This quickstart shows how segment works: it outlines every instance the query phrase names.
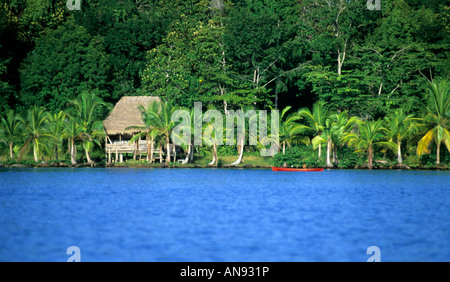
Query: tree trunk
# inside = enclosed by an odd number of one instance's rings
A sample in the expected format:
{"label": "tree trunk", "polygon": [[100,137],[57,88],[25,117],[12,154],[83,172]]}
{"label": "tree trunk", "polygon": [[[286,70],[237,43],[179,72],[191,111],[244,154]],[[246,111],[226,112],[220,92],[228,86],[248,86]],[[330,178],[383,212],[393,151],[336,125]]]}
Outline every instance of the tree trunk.
{"label": "tree trunk", "polygon": [[336,147],[338,146],[334,146],[333,150],[332,161],[335,165],[337,162],[337,149]]}
{"label": "tree trunk", "polygon": [[93,164],[95,163],[91,160],[88,149],[85,148],[85,152],[87,161],[89,164]]}
{"label": "tree trunk", "polygon": [[150,160],[151,150],[150,144],[149,137],[150,136],[146,135],[146,140],[147,152],[146,161],[148,162]]}
{"label": "tree trunk", "polygon": [[55,160],[58,161],[58,145],[55,145]]}
{"label": "tree trunk", "polygon": [[212,149],[213,158],[212,162],[207,165],[209,166],[217,166],[218,161],[217,158],[217,151],[216,144],[214,141],[213,146],[213,151]]}
{"label": "tree trunk", "polygon": [[441,143],[439,143],[441,142],[437,143],[437,151],[436,160],[437,158],[436,163],[438,166],[440,163],[440,147]]}
{"label": "tree trunk", "polygon": [[191,153],[191,143],[190,145],[189,143],[188,148],[185,159],[182,161],[182,163],[183,165],[189,162],[190,157]]}
{"label": "tree trunk", "polygon": [[401,142],[399,139],[397,146],[398,146],[398,150],[397,148],[398,152],[397,151],[398,158],[398,164],[403,164],[401,149]]}
{"label": "tree trunk", "polygon": [[9,143],[10,154],[10,158],[13,159],[14,158],[13,153],[13,143]]}
{"label": "tree trunk", "polygon": [[192,145],[191,144],[191,149],[189,158],[189,162],[193,163],[194,161],[194,151],[195,147]]}
{"label": "tree trunk", "polygon": [[372,146],[369,146],[368,151],[368,168],[371,169],[373,168],[373,151]]}
{"label": "tree trunk", "polygon": [[170,141],[168,136],[166,136],[167,151],[166,162],[167,166],[170,163],[171,159],[170,145]]}
{"label": "tree trunk", "polygon": [[[231,166],[236,166],[240,164],[241,164],[241,163],[243,159],[244,146],[242,142],[242,145],[237,145],[238,150],[239,154],[238,160],[236,160],[233,164],[232,162]],[[240,151],[239,149],[240,147]]]}
{"label": "tree trunk", "polygon": [[321,158],[321,144],[319,144],[318,151],[318,158]]}
{"label": "tree trunk", "polygon": [[275,104],[274,102],[275,109],[278,109],[278,87],[279,81],[277,78],[275,89]]}
{"label": "tree trunk", "polygon": [[333,165],[330,160],[331,154],[332,144],[331,140],[328,140],[327,143],[327,167],[333,167]]}
{"label": "tree trunk", "polygon": [[283,156],[285,153],[285,142],[283,142]]}
{"label": "tree trunk", "polygon": [[38,162],[38,147],[36,143],[36,141],[34,141],[33,148],[34,158],[35,162]]}
{"label": "tree trunk", "polygon": [[154,143],[153,138],[147,145],[147,160],[151,163],[153,163],[153,155],[154,147]]}
{"label": "tree trunk", "polygon": [[172,148],[173,148],[173,162],[176,163],[176,150],[175,143]]}
{"label": "tree trunk", "polygon": [[162,162],[162,147],[163,146],[159,145],[159,153],[160,165]]}
{"label": "tree trunk", "polygon": [[76,148],[75,143],[73,139],[71,139],[70,144],[71,144],[70,148],[71,160],[72,165],[76,165],[77,164],[76,159]]}

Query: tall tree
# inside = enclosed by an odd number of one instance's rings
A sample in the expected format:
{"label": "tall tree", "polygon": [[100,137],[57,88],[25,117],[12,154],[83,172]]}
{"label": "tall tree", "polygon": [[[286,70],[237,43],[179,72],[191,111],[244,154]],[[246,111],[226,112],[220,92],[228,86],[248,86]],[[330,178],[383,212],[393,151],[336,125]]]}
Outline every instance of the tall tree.
{"label": "tall tree", "polygon": [[447,80],[443,80],[441,81],[435,81],[431,82],[427,90],[426,95],[427,100],[426,115],[423,121],[425,130],[425,134],[418,143],[417,154],[420,156],[426,153],[430,154],[430,144],[434,141],[437,147],[436,152],[436,164],[440,164],[440,147],[443,142],[450,153],[450,105],[449,84]]}
{"label": "tall tree", "polygon": [[76,165],[77,163],[77,148],[76,141],[81,139],[83,135],[83,129],[78,122],[78,119],[74,117],[68,115],[68,119],[66,123],[64,123],[65,131],[64,137],[67,138],[68,142],[69,151],[70,159],[72,165]]}
{"label": "tall tree", "polygon": [[106,106],[103,100],[99,97],[93,92],[83,91],[75,100],[71,100],[71,104],[75,107],[75,114],[74,116],[77,120],[83,131],[83,135],[82,139],[83,143],[83,147],[85,151],[87,162],[92,164],[93,162],[90,157],[90,151],[94,148],[94,143],[100,146],[100,141],[105,135],[104,129],[101,121],[97,117],[98,113],[102,107]]}
{"label": "tall tree", "polygon": [[103,38],[99,37],[93,37],[87,33],[86,29],[73,23],[73,21],[69,21],[37,40],[35,50],[27,59],[21,71],[21,81],[22,89],[19,99],[22,104],[29,107],[35,104],[39,106],[45,106],[51,111],[57,111],[65,107],[66,103],[70,100],[75,98],[77,94],[83,91],[95,89],[99,89],[99,95],[103,98],[108,98],[107,83],[108,66],[106,63],[106,56],[103,46]]}
{"label": "tall tree", "polygon": [[359,134],[353,132],[347,134],[344,138],[348,145],[354,147],[359,152],[363,151],[367,153],[368,161],[368,168],[371,169],[373,168],[373,161],[375,153],[375,147],[378,146],[384,145],[387,143],[383,142],[384,135],[383,120],[379,120],[375,121],[371,120],[369,121],[358,121],[358,126]]}
{"label": "tall tree", "polygon": [[166,164],[169,164],[171,161],[171,148],[170,139],[173,128],[177,125],[172,120],[172,115],[177,108],[177,107],[172,105],[170,102],[166,102],[156,101],[154,107],[150,107],[151,110],[148,112],[146,117],[147,121],[146,123],[151,124],[158,133],[165,138],[165,142],[167,150],[166,153]]}
{"label": "tall tree", "polygon": [[151,164],[153,161],[153,150],[155,139],[157,139],[159,132],[157,128],[155,127],[154,123],[155,115],[158,115],[161,109],[159,102],[150,102],[145,108],[144,105],[139,105],[138,109],[141,115],[142,120],[145,126],[131,126],[127,128],[127,130],[132,129],[139,130],[140,132],[134,135],[130,141],[131,142],[135,142],[141,139],[146,138],[147,154],[147,159]]}
{"label": "tall tree", "polygon": [[[323,129],[325,125],[329,112],[327,105],[323,102],[319,101],[312,106],[312,111],[308,108],[303,108],[298,111],[297,115],[305,119],[308,127],[315,134],[314,138],[321,135],[323,133]],[[318,158],[322,157],[321,156],[321,145],[319,142],[318,147]]]}
{"label": "tall tree", "polygon": [[19,158],[21,158],[26,148],[31,144],[33,147],[33,151],[34,161],[38,162],[40,158],[40,152],[42,147],[47,145],[46,142],[53,137],[48,130],[49,113],[42,107],[34,106],[33,108],[29,109],[25,123],[23,134],[25,138],[25,144],[22,149]]}
{"label": "tall tree", "polygon": [[48,128],[49,132],[54,138],[54,143],[53,147],[54,151],[54,156],[55,160],[59,161],[58,150],[62,142],[62,140],[66,133],[64,124],[67,122],[66,113],[62,112],[64,111],[59,111],[59,112],[49,116],[49,124]]}
{"label": "tall tree", "polygon": [[[228,57],[232,59],[233,69],[240,74],[240,79],[247,85],[241,93],[252,96],[261,104],[265,106],[273,104],[278,108],[278,95],[287,90],[286,84],[287,76],[296,70],[305,58],[303,52],[305,46],[298,36],[299,24],[298,14],[299,2],[290,0],[272,1],[257,1],[245,0],[236,4],[230,12],[226,24],[226,30],[224,36],[224,40]],[[275,99],[271,99],[275,95]]]}
{"label": "tall tree", "polygon": [[295,114],[287,115],[287,113],[292,107],[288,106],[282,110],[280,117],[280,123],[279,132],[280,144],[282,147],[282,151],[284,155],[285,153],[286,146],[291,147],[291,144],[298,142],[303,142],[301,143],[309,144],[310,141],[308,137],[303,134],[309,129],[309,127],[299,123],[301,117]]}
{"label": "tall tree", "polygon": [[386,122],[386,128],[388,135],[397,146],[397,161],[399,165],[403,164],[402,149],[402,141],[406,138],[410,137],[417,132],[418,127],[417,120],[412,114],[408,115],[403,108],[399,108],[390,114],[385,118]]}
{"label": "tall tree", "polygon": [[14,144],[20,141],[24,122],[21,116],[14,112],[14,110],[9,110],[4,117],[1,117],[0,132],[0,140],[6,143],[9,147],[9,154],[11,159],[15,158],[14,157],[13,152],[13,148]]}

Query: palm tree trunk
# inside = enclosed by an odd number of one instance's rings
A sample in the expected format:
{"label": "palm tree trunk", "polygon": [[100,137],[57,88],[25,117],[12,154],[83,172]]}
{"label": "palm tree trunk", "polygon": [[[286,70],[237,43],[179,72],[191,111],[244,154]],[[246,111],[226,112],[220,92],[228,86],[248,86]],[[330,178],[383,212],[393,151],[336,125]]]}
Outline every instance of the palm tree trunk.
{"label": "palm tree trunk", "polygon": [[401,141],[398,141],[397,148],[398,146],[397,151],[398,149],[397,155],[398,153],[398,164],[403,164],[401,149]]}
{"label": "palm tree trunk", "polygon": [[337,148],[336,144],[333,149],[332,161],[335,165],[337,162],[337,150],[336,146]]}
{"label": "palm tree trunk", "polygon": [[286,142],[283,142],[283,156],[285,153],[285,148]]}
{"label": "palm tree trunk", "polygon": [[321,156],[321,144],[319,144],[318,151],[318,158],[322,157]]}
{"label": "palm tree trunk", "polygon": [[372,169],[373,165],[373,150],[371,145],[369,145],[368,152],[368,168],[371,169]]}
{"label": "palm tree trunk", "polygon": [[85,148],[85,152],[87,161],[89,164],[93,164],[94,162],[91,160],[88,149]]}
{"label": "palm tree trunk", "polygon": [[436,164],[439,165],[440,163],[440,147],[441,143],[439,141],[437,144],[437,151],[436,160]]}
{"label": "palm tree trunk", "polygon": [[192,145],[193,144],[189,144],[188,147],[188,151],[187,151],[185,159],[182,162],[182,164],[185,164],[189,162],[191,157]]}
{"label": "palm tree trunk", "polygon": [[150,159],[150,153],[151,151],[149,137],[147,133],[146,138],[147,154],[146,159],[147,163]]}
{"label": "palm tree trunk", "polygon": [[14,155],[13,157],[13,143],[9,143],[10,154],[10,158],[13,159]]}
{"label": "palm tree trunk", "polygon": [[212,162],[207,165],[209,166],[217,166],[218,161],[217,158],[217,150],[215,140],[213,144],[213,148],[212,155],[213,153],[213,158]]}
{"label": "palm tree trunk", "polygon": [[153,138],[150,143],[150,148],[147,150],[149,150],[148,154],[150,155],[149,160],[150,163],[153,163],[153,157],[154,147],[154,143]]}
{"label": "palm tree trunk", "polygon": [[194,151],[195,147],[191,144],[191,149],[189,158],[189,162],[193,163],[194,161]]}
{"label": "palm tree trunk", "polygon": [[161,164],[162,162],[162,147],[160,143],[159,148],[159,158]]}
{"label": "palm tree trunk", "polygon": [[33,144],[33,148],[34,158],[35,162],[38,162],[38,147],[36,143],[36,139]]}
{"label": "palm tree trunk", "polygon": [[56,143],[55,148],[55,160],[58,161],[58,146]]}
{"label": "palm tree trunk", "polygon": [[73,137],[70,142],[71,146],[70,147],[71,161],[72,165],[76,165],[77,164],[76,159],[76,148],[75,143]]}
{"label": "palm tree trunk", "polygon": [[169,136],[166,136],[167,151],[166,164],[169,164],[171,160],[170,144],[170,141]]}
{"label": "palm tree trunk", "polygon": [[[236,166],[240,164],[241,164],[241,163],[243,159],[244,145],[237,145],[239,153],[239,155],[238,160],[236,160],[233,164],[232,162],[231,166]],[[240,152],[239,150],[240,147]]]}
{"label": "palm tree trunk", "polygon": [[327,167],[333,167],[333,165],[330,160],[331,154],[332,143],[331,140],[328,140],[327,143]]}

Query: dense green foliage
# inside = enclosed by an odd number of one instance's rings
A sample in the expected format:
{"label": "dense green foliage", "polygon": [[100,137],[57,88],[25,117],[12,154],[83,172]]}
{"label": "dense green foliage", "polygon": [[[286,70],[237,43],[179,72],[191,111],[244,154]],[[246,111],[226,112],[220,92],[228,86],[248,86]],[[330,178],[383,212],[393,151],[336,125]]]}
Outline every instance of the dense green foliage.
{"label": "dense green foliage", "polygon": [[[158,96],[178,106],[192,109],[194,102],[202,102],[208,108],[223,112],[251,107],[266,110],[273,108],[285,109],[280,126],[280,147],[285,153],[296,152],[295,146],[308,143],[308,150],[328,166],[339,166],[348,159],[355,159],[354,150],[364,163],[389,158],[407,164],[424,162],[446,163],[450,149],[448,81],[450,75],[449,60],[450,0],[390,0],[381,2],[381,10],[368,10],[365,1],[317,0],[99,0],[81,1],[81,10],[68,10],[65,0],[0,0],[0,155],[12,159],[26,155],[36,161],[41,158],[58,159],[58,152],[68,162],[75,163],[82,157],[91,162],[91,153],[98,162],[103,157],[100,148],[103,134],[100,121],[104,119],[112,105],[124,96],[147,95]],[[89,110],[76,103],[88,98],[86,93],[95,94]],[[255,150],[250,145],[245,151]]]}

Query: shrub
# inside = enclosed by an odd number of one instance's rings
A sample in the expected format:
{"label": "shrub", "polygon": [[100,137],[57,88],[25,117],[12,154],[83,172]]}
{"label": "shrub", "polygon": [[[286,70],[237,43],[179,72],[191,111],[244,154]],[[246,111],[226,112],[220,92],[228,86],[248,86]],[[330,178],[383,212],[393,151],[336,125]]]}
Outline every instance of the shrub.
{"label": "shrub", "polygon": [[349,148],[342,148],[338,153],[338,162],[337,166],[340,168],[354,168],[358,166],[363,166],[365,162],[365,154],[364,156],[360,153],[355,153],[353,149]]}
{"label": "shrub", "polygon": [[326,163],[323,155],[319,160],[317,156],[317,151],[314,151],[310,148],[306,146],[299,146],[295,147],[287,148],[285,154],[282,154],[281,152],[272,158],[272,165],[278,167],[282,167],[285,163],[289,167],[302,167],[305,165],[311,168],[320,167],[324,167]]}

